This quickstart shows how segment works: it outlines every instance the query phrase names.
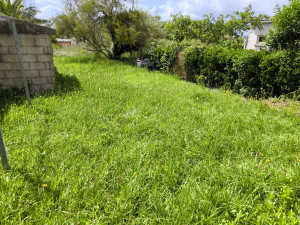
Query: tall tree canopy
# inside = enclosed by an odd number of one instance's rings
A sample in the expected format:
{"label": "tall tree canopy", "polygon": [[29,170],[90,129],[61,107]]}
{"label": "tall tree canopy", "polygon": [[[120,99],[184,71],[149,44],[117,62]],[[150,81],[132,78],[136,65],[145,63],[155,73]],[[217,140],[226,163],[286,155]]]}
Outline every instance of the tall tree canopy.
{"label": "tall tree canopy", "polygon": [[276,13],[272,20],[274,29],[270,31],[268,39],[268,45],[275,49],[279,49],[300,50],[300,0],[289,0],[289,4],[281,7],[277,6],[275,10]]}
{"label": "tall tree canopy", "polygon": [[89,50],[99,52],[110,58],[119,58],[123,52],[127,52],[141,49],[147,44],[155,38],[160,37],[162,32],[160,19],[151,15],[146,12],[126,7],[125,0],[67,0],[65,13],[59,15],[56,19],[56,23],[58,34],[67,37],[75,37],[77,40],[85,42],[89,48]]}
{"label": "tall tree canopy", "polygon": [[184,16],[180,14],[173,15],[172,21],[168,23],[165,27],[167,34],[169,39],[178,41],[180,42],[184,39],[198,39],[207,44],[215,43],[219,43],[223,41],[230,40],[235,40],[240,38],[243,43],[242,37],[243,37],[244,31],[250,30],[250,26],[259,27],[261,26],[261,19],[266,15],[261,15],[255,16],[250,4],[243,12],[237,11],[230,15],[225,16],[221,15],[215,19],[212,14],[203,16],[205,17],[201,20],[191,20],[189,16]]}
{"label": "tall tree canopy", "polygon": [[26,5],[24,0],[0,0],[0,14],[1,14],[17,18],[26,21],[34,23],[40,23],[38,24],[45,22],[45,20],[43,20],[36,18],[37,13],[40,12],[33,6],[24,6]]}

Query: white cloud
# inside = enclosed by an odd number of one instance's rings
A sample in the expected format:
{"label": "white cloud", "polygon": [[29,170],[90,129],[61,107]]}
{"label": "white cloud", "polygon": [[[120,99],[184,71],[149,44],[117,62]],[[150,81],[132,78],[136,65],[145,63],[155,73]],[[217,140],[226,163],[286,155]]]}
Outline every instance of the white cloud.
{"label": "white cloud", "polygon": [[38,3],[42,4],[40,3],[45,4],[55,4],[56,5],[61,3],[61,1],[59,0],[36,0],[34,1]]}
{"label": "white cloud", "polygon": [[[192,19],[199,19],[203,17],[203,15],[212,13],[217,16],[217,15],[224,14],[232,13],[234,11],[242,10],[246,7],[251,3],[255,12],[258,13],[272,15],[276,4],[282,5],[283,4],[287,4],[289,0],[227,0],[208,0],[210,1],[204,0],[167,0],[163,2],[165,3],[161,3],[156,7],[160,10],[160,14],[162,17],[162,19],[166,20],[170,18],[170,14],[175,14],[180,12],[185,15],[190,15]],[[151,5],[149,1],[144,0],[144,4]]]}
{"label": "white cloud", "polygon": [[[216,16],[221,14],[225,14],[231,13],[234,11],[242,10],[246,7],[251,3],[255,12],[263,14],[272,15],[276,4],[282,5],[283,4],[288,4],[288,0],[137,0],[138,7],[147,10],[151,13],[161,15],[162,19],[166,20],[170,19],[170,14],[176,14],[181,12],[185,15],[190,15],[192,19],[201,19],[203,15],[212,13]],[[52,17],[56,15],[63,10],[62,0],[34,0],[37,7],[41,12],[39,16],[41,18],[48,18]]]}
{"label": "white cloud", "polygon": [[57,15],[61,12],[62,12],[62,9],[59,7],[52,5],[49,5],[45,6],[39,9],[40,13],[36,16],[39,18],[46,19],[48,19]]}

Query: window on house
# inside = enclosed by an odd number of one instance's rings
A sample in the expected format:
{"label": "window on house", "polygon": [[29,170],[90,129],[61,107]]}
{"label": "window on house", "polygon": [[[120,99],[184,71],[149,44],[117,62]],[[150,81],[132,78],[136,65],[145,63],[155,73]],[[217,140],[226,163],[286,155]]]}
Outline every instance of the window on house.
{"label": "window on house", "polygon": [[265,42],[265,37],[261,36],[258,36],[258,42]]}

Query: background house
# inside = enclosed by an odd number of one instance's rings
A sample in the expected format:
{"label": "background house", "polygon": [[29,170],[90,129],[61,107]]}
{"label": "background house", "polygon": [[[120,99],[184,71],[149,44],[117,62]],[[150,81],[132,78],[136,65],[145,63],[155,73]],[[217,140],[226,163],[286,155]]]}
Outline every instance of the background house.
{"label": "background house", "polygon": [[[75,38],[70,38],[59,37],[55,38],[55,40],[57,43],[58,44],[66,46],[76,45],[77,43]],[[54,21],[50,27],[52,29],[56,30],[56,21]]]}
{"label": "background house", "polygon": [[257,28],[253,29],[250,29],[248,36],[245,39],[245,49],[251,50],[250,49],[258,50],[258,51],[263,48],[264,49],[268,48],[267,47],[265,43],[265,38],[263,37],[269,33],[269,29],[273,29],[273,27],[272,23],[269,18],[268,20],[263,21],[262,28],[262,29]]}

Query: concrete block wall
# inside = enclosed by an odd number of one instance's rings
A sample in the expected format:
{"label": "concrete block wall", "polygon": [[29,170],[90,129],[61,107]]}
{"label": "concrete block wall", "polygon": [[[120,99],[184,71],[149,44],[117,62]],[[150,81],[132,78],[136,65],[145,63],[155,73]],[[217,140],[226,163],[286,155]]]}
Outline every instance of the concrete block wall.
{"label": "concrete block wall", "polygon": [[[51,40],[51,36],[47,34],[19,34],[20,47],[25,71],[31,92],[38,92],[55,88],[55,75],[53,59],[53,52]],[[0,34],[0,80],[1,88],[9,88],[15,86],[22,88],[24,88],[23,81],[15,45],[12,34]]]}

